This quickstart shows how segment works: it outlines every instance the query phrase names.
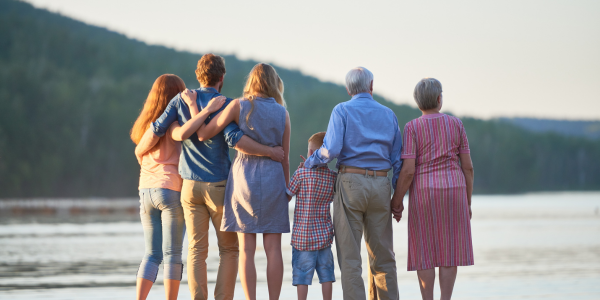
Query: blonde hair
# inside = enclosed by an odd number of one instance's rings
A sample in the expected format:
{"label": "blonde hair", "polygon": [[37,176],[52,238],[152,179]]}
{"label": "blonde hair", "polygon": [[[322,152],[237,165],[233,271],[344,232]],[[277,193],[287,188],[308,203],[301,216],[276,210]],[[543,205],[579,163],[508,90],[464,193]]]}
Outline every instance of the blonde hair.
{"label": "blonde hair", "polygon": [[308,143],[313,143],[319,147],[319,148],[323,145],[324,141],[324,138],[326,134],[326,132],[319,132],[314,134],[308,139]]}
{"label": "blonde hair", "polygon": [[154,122],[164,111],[171,99],[181,92],[186,88],[185,84],[181,78],[172,74],[164,74],[157,78],[154,83],[144,104],[143,108],[133,126],[130,132],[130,136],[133,142],[137,145],[146,131],[150,127],[150,123]]}
{"label": "blonde hair", "polygon": [[286,103],[283,96],[284,86],[283,82],[275,70],[271,65],[264,63],[257,63],[249,73],[243,93],[243,97],[250,101],[251,105],[251,108],[246,117],[246,123],[251,130],[253,129],[249,123],[249,118],[254,109],[254,100],[260,95],[266,97],[270,97],[275,98],[276,102],[286,108]]}
{"label": "blonde hair", "polygon": [[418,106],[420,110],[427,110],[437,108],[438,104],[437,100],[439,95],[441,95],[442,91],[442,87],[441,82],[434,78],[422,78],[417,84],[414,90],[414,99]]}

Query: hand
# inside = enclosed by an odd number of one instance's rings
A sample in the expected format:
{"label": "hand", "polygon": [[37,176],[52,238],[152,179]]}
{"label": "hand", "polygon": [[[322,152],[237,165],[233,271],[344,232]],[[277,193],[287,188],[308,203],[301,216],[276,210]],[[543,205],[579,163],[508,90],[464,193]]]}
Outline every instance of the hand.
{"label": "hand", "polygon": [[181,91],[181,96],[185,103],[190,107],[194,105],[197,105],[196,101],[197,97],[197,95],[196,91],[190,90],[186,88],[182,93]]}
{"label": "hand", "polygon": [[213,113],[217,111],[222,107],[226,100],[226,97],[224,96],[219,96],[212,99],[211,100],[205,108],[207,110],[211,113]]}
{"label": "hand", "polygon": [[305,166],[306,157],[305,159],[301,154],[300,156],[302,160],[303,160],[300,164],[298,168],[298,169],[306,167]]}
{"label": "hand", "polygon": [[284,158],[284,152],[282,147],[281,146],[277,146],[275,147],[271,147],[271,152],[269,155],[270,159],[277,162],[282,162]]}
{"label": "hand", "polygon": [[394,196],[392,199],[391,204],[391,211],[393,215],[393,218],[398,222],[400,221],[402,217],[402,213],[404,209],[402,198]]}
{"label": "hand", "polygon": [[472,212],[470,204],[469,206],[469,214],[471,220],[472,218]]}

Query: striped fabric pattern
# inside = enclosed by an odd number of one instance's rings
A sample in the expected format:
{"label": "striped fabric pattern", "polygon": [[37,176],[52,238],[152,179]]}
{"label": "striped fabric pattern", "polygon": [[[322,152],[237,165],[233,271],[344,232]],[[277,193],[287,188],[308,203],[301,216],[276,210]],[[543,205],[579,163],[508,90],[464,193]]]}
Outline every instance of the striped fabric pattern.
{"label": "striped fabric pattern", "polygon": [[408,271],[423,270],[443,266],[466,266],[474,264],[471,229],[467,198],[465,178],[460,166],[459,153],[470,153],[467,137],[463,124],[458,118],[439,113],[420,117],[407,123],[404,129],[402,158],[414,158],[416,167],[414,179],[409,191],[408,224]]}

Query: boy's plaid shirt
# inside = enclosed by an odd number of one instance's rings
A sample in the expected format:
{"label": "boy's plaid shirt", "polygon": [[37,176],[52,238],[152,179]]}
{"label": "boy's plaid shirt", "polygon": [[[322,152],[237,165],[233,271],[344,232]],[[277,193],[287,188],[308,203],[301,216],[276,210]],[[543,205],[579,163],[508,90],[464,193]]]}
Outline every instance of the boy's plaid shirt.
{"label": "boy's plaid shirt", "polygon": [[296,249],[302,251],[313,251],[325,248],[331,245],[333,241],[333,226],[330,213],[330,204],[333,200],[335,182],[337,173],[331,170],[326,166],[311,169],[307,168],[300,168],[294,174],[290,182],[290,193],[296,195],[293,230],[291,244]]}

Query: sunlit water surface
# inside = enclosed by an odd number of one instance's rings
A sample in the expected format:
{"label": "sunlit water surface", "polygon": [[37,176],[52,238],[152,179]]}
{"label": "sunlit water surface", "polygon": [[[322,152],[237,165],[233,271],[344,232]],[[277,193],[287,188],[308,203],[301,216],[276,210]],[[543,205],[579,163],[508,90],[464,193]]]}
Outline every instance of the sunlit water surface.
{"label": "sunlit water surface", "polygon": [[[472,228],[475,257],[475,266],[460,267],[452,299],[600,299],[600,192],[586,193],[550,193],[502,196],[474,196]],[[0,225],[0,299],[135,299],[135,277],[144,249],[142,228],[139,222],[117,222],[69,223],[68,219],[45,223],[25,223],[5,218]],[[421,299],[415,272],[406,272],[407,246],[406,212],[402,221],[394,225],[394,239],[401,299]],[[291,284],[291,257],[290,234],[284,234],[282,247],[285,270],[281,299],[296,299],[296,290]],[[265,270],[267,259],[259,246],[256,259],[258,275],[258,299],[268,299]],[[210,294],[212,295],[218,262],[218,252],[215,234],[211,235],[208,261]],[[156,284],[149,295],[149,299],[164,299],[161,268]],[[308,295],[311,300],[322,298],[316,274]],[[339,270],[336,264],[336,276],[339,280],[334,285],[334,299],[342,299]],[[179,299],[190,299],[185,271]],[[235,299],[245,299],[238,281]],[[439,288],[435,296],[439,298]]]}

